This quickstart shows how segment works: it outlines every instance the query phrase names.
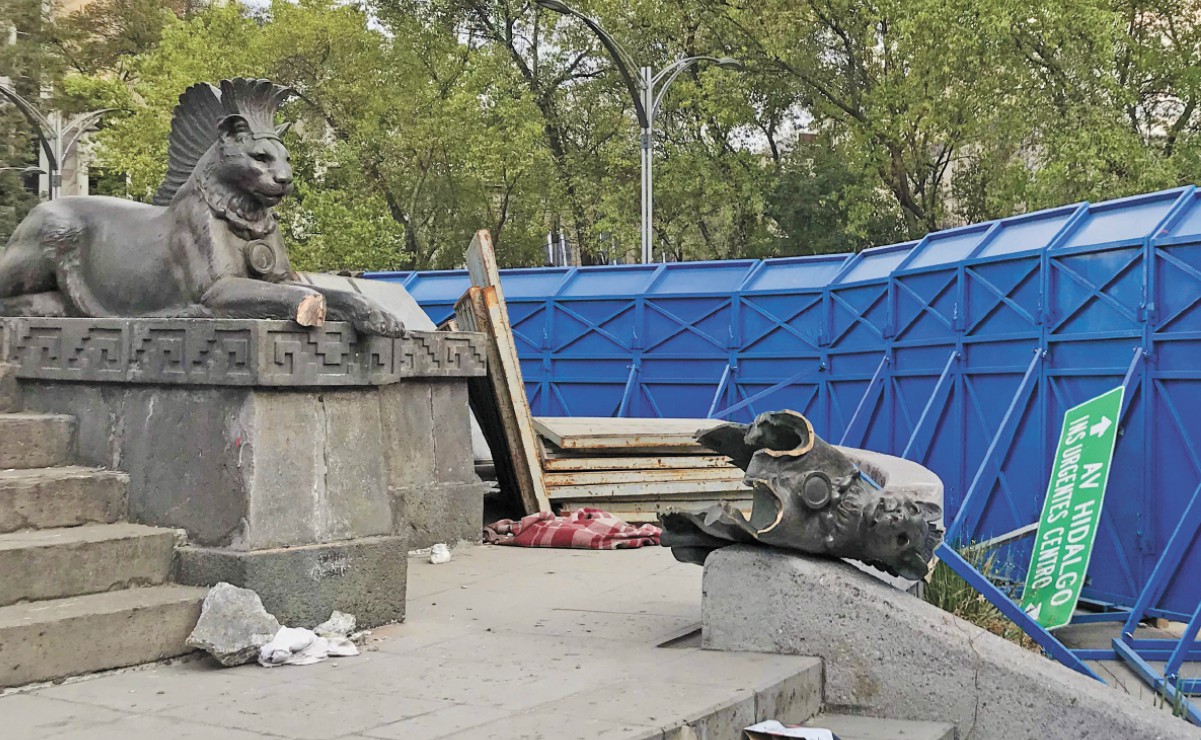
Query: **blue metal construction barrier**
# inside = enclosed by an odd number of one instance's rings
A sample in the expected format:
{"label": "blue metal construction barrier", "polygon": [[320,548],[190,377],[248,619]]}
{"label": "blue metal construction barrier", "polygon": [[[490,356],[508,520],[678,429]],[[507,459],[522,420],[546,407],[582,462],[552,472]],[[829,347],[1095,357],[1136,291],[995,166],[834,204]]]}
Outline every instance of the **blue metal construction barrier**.
{"label": "blue metal construction barrier", "polygon": [[[580,268],[514,269],[501,273],[532,408],[539,415],[713,417],[746,420],[761,411],[786,407],[802,411],[828,439],[919,460],[943,478],[953,534],[980,540],[1037,522],[1063,411],[1125,381],[1128,403],[1085,597],[1106,604],[1133,606],[1174,533],[1176,561],[1146,614],[1188,619],[1201,599],[1201,554],[1196,538],[1201,459],[1201,192],[1188,187],[1096,204],[1085,203],[934,233],[918,241],[836,256]],[[436,322],[448,318],[469,280],[460,272],[378,273],[368,277],[402,283]],[[1193,525],[1182,542],[1177,526],[1187,510]],[[1018,551],[1012,561],[1023,569],[1028,556]]]}

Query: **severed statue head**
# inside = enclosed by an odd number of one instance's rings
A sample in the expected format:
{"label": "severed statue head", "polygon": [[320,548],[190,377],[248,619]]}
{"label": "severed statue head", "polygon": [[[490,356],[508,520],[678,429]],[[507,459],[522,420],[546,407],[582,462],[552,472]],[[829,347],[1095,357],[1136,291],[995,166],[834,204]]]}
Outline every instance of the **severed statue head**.
{"label": "severed statue head", "polygon": [[935,549],[942,539],[941,506],[905,491],[882,488],[844,453],[818,437],[807,418],[791,410],[763,413],[751,424],[723,424],[697,435],[701,444],[727,456],[746,473],[743,481],[754,490],[749,520],[735,507],[723,503],[700,514],[672,510],[661,517],[664,529],[662,540],[680,560],[703,563],[705,555],[718,547],[736,543],[757,543],[815,554],[856,559],[894,575],[916,580],[926,576]]}

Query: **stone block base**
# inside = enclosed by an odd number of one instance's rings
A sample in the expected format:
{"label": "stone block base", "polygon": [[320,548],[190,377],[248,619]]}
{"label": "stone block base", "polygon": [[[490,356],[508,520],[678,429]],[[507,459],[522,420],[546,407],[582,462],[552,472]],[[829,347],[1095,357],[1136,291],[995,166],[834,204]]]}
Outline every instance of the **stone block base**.
{"label": "stone block base", "polygon": [[16,374],[16,366],[0,363],[0,413],[20,410],[20,402]]}
{"label": "stone block base", "polygon": [[716,551],[705,561],[703,587],[703,646],[707,649],[804,655],[822,658],[825,664],[825,705],[828,710],[900,719],[948,722],[957,725],[960,736],[988,740],[1019,737],[1058,740],[1085,738],[1197,738],[1196,728],[1138,699],[1083,676],[892,587],[840,561],[804,557],[765,548],[734,546]]}
{"label": "stone block base", "polygon": [[403,537],[383,536],[329,544],[255,551],[236,551],[216,548],[184,547],[176,552],[175,581],[186,585],[211,586],[222,581],[253,590],[260,596],[266,609],[286,626],[311,628],[324,621],[336,610],[355,615],[361,629],[404,620],[407,574],[407,547]]}
{"label": "stone block base", "polygon": [[399,499],[394,502],[397,512],[403,512],[403,516],[394,516],[396,530],[405,532],[410,549],[425,548],[437,543],[455,544],[463,541],[479,543],[481,537],[483,518],[483,497],[488,487],[481,483],[460,483],[402,489],[392,494]]}

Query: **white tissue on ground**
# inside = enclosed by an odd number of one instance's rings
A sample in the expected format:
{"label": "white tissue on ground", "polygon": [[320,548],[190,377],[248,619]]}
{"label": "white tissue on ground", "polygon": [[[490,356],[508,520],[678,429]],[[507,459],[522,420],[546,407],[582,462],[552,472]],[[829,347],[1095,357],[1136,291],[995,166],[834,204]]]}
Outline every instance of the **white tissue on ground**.
{"label": "white tissue on ground", "polygon": [[451,561],[451,552],[448,546],[443,543],[438,543],[431,547],[429,562],[433,564],[443,564]]}
{"label": "white tissue on ground", "polygon": [[260,649],[258,660],[261,666],[272,667],[283,665],[308,665],[321,662],[332,656],[338,657],[359,655],[359,651],[356,645],[343,635],[320,636],[314,631],[302,628],[281,627],[273,639]]}

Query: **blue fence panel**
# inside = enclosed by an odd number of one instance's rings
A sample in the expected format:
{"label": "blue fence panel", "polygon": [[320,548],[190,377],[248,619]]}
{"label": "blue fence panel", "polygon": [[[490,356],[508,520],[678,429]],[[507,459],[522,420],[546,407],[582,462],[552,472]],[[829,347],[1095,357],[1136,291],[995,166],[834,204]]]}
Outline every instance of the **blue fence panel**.
{"label": "blue fence panel", "polygon": [[[1148,433],[1144,446],[1147,472],[1145,480],[1147,519],[1144,530],[1143,563],[1148,569],[1181,519],[1180,501],[1188,501],[1201,487],[1201,397],[1201,281],[1201,190],[1186,194],[1182,206],[1162,223],[1150,246],[1151,273],[1150,300],[1145,310],[1146,350],[1152,361],[1148,362],[1143,387]],[[1176,611],[1176,605],[1197,600],[1197,564],[1201,562],[1201,547],[1194,536],[1158,605],[1167,611]]]}
{"label": "blue fence panel", "polygon": [[[931,467],[945,482],[948,520],[967,524],[967,536],[982,540],[1037,521],[1064,410],[1125,381],[1127,402],[1105,510],[1084,596],[1111,604],[1133,604],[1193,495],[1201,485],[1201,264],[1201,192],[1189,187],[1095,204],[1084,203],[931,234],[921,240],[845,255],[604,267],[502,270],[506,295],[533,411],[537,414],[664,417],[705,416],[744,421],[767,409],[792,408],[807,414],[828,439],[907,457]],[[462,271],[375,274],[370,277],[402,283],[436,322],[447,318],[469,281]],[[1151,614],[1182,618],[1192,613],[1201,597],[1201,545],[1190,544]],[[1028,542],[1007,552],[1020,575],[1028,557]]]}

